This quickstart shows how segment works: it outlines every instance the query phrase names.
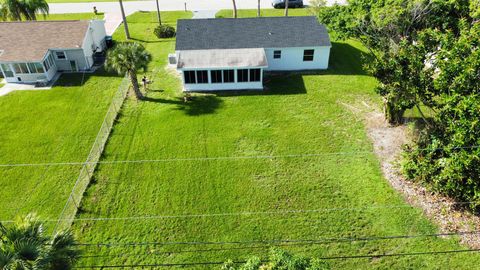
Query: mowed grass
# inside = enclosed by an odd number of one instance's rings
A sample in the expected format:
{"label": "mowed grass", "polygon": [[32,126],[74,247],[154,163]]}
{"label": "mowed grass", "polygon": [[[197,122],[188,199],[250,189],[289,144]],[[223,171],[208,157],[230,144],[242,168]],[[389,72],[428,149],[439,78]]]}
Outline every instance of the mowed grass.
{"label": "mowed grass", "polygon": [[[211,95],[195,95],[190,103],[183,103],[180,80],[171,69],[165,68],[167,54],[174,51],[174,40],[157,40],[151,33],[156,24],[149,13],[136,13],[129,18],[132,36],[143,43],[155,57],[147,76],[154,76],[146,101],[128,100],[110,138],[102,161],[84,198],[81,212],[73,228],[80,242],[91,245],[84,246],[80,265],[130,265],[179,263],[222,262],[228,259],[243,260],[250,255],[265,256],[272,245],[300,254],[317,257],[420,252],[464,249],[455,238],[416,237],[407,239],[391,239],[363,241],[342,241],[337,238],[349,238],[431,234],[438,232],[437,228],[423,216],[421,210],[408,206],[383,178],[377,158],[371,153],[372,147],[360,117],[348,109],[345,104],[355,105],[364,100],[379,102],[373,90],[376,82],[362,70],[360,60],[365,50],[356,42],[333,42],[330,70],[318,72],[285,74],[267,77],[266,92],[245,92]],[[479,258],[475,252],[443,255],[409,256],[335,260],[328,260],[333,269],[469,269]],[[176,19],[191,14],[163,12],[165,22],[174,25]],[[211,265],[194,265],[195,269],[216,269]],[[120,27],[115,37],[122,40],[123,35]],[[121,160],[138,161],[134,163],[114,163]],[[89,218],[115,218],[111,220],[89,220]],[[306,240],[320,240],[312,244]],[[287,239],[294,242],[276,242]]]}
{"label": "mowed grass", "polygon": [[37,213],[43,219],[52,219],[58,217],[69,195],[80,169],[78,165],[27,166],[7,167],[3,164],[29,164],[75,162],[83,162],[86,158],[98,132],[109,104],[122,79],[100,71],[94,74],[86,74],[82,85],[82,74],[64,74],[51,90],[39,91],[16,91],[0,97],[0,165],[0,216],[3,220],[30,213]]}

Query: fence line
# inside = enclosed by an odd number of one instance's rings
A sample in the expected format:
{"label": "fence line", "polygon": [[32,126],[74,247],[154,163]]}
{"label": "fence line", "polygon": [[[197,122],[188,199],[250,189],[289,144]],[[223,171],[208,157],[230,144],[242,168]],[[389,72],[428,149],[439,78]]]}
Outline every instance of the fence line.
{"label": "fence line", "polygon": [[115,121],[126,97],[130,86],[130,83],[126,75],[122,81],[108,109],[94,143],[85,162],[83,163],[78,176],[67,201],[60,215],[57,223],[54,229],[53,233],[63,230],[69,229],[73,222],[80,205],[84,193],[90,182],[96,167],[101,156]]}

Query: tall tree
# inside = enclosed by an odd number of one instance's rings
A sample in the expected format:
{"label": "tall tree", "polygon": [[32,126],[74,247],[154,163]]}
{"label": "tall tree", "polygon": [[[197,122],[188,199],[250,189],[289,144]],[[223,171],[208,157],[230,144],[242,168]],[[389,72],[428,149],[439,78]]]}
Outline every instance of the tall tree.
{"label": "tall tree", "polygon": [[107,56],[106,65],[107,69],[115,71],[121,75],[127,74],[129,77],[137,100],[143,99],[143,95],[140,89],[137,76],[137,72],[142,70],[146,71],[149,63],[152,59],[151,55],[141,44],[137,43],[124,42],[116,45],[112,50],[108,51]]}
{"label": "tall tree", "polygon": [[159,0],[156,0],[157,16],[159,24],[160,25],[162,25],[160,10],[159,5]]}
{"label": "tall tree", "polygon": [[27,20],[36,20],[38,14],[45,16],[49,14],[49,8],[48,3],[44,0],[5,0],[0,3],[0,20],[4,20],[20,21],[24,19]]}
{"label": "tall tree", "polygon": [[233,18],[237,18],[238,16],[237,11],[236,0],[232,0],[233,8]]}
{"label": "tall tree", "polygon": [[289,4],[289,0],[285,0],[285,16],[288,16]]}
{"label": "tall tree", "polygon": [[[415,76],[409,76],[408,72],[421,73],[420,70],[414,71],[418,66],[413,69],[400,60],[405,57],[413,61],[413,56],[399,54],[399,48],[408,46],[408,43],[415,43],[420,31],[427,29],[439,29],[443,31],[450,31],[458,35],[460,21],[470,22],[473,20],[470,14],[469,6],[469,0],[438,1],[434,0],[391,0],[387,1],[365,0],[350,0],[348,5],[341,6],[337,5],[327,8],[321,8],[319,14],[320,21],[326,23],[332,31],[338,33],[343,37],[359,39],[368,49],[375,61],[367,60],[365,64],[369,70],[381,83],[377,90],[384,99],[384,107],[387,119],[390,124],[397,125],[403,121],[403,114],[406,110],[418,105],[421,99],[412,99],[411,91],[404,86],[413,86],[419,79]],[[387,66],[390,71],[395,70],[395,73],[384,72]],[[421,90],[421,86],[414,90]],[[397,68],[392,69],[394,64]]]}
{"label": "tall tree", "polygon": [[120,7],[122,16],[122,20],[124,25],[124,28],[127,41],[128,40],[130,39],[130,35],[127,21],[124,9],[123,2],[122,0],[119,0]]}
{"label": "tall tree", "polygon": [[31,270],[31,269],[54,270],[67,270],[72,269],[80,254],[76,247],[76,243],[73,236],[70,232],[62,232],[55,235],[51,238],[46,236],[42,225],[34,215],[28,215],[27,217],[17,220],[12,226],[6,226],[0,223],[0,269]]}

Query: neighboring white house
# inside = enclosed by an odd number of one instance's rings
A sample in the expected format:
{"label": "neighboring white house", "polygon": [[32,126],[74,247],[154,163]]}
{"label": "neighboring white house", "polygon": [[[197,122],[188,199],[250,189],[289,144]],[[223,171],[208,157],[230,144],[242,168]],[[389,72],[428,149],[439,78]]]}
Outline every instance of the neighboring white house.
{"label": "neighboring white house", "polygon": [[170,64],[174,64],[181,73],[185,91],[205,91],[255,89],[263,89],[263,83],[264,71],[291,71],[328,69],[331,44],[326,27],[318,22],[316,17],[269,17],[230,19],[204,19],[178,20],[177,27],[176,54],[168,56]]}
{"label": "neighboring white house", "polygon": [[58,71],[75,72],[89,70],[94,64],[94,54],[104,51],[106,47],[105,39],[106,35],[104,21],[97,20],[89,21],[40,21],[18,22],[0,22],[0,70],[7,82],[18,83],[45,83],[51,80]]}

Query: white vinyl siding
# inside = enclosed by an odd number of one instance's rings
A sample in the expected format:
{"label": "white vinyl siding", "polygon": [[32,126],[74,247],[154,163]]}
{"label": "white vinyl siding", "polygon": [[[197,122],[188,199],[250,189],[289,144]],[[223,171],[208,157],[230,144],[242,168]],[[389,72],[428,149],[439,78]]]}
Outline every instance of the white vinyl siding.
{"label": "white vinyl siding", "polygon": [[[307,70],[319,70],[328,68],[329,57],[330,51],[330,47],[301,47],[297,48],[265,48],[269,67],[265,70],[272,71],[284,71]],[[313,50],[313,54],[309,54],[308,59],[313,59],[310,61],[304,61],[304,55],[306,50]],[[281,58],[274,58],[274,52],[280,50],[281,50]]]}

